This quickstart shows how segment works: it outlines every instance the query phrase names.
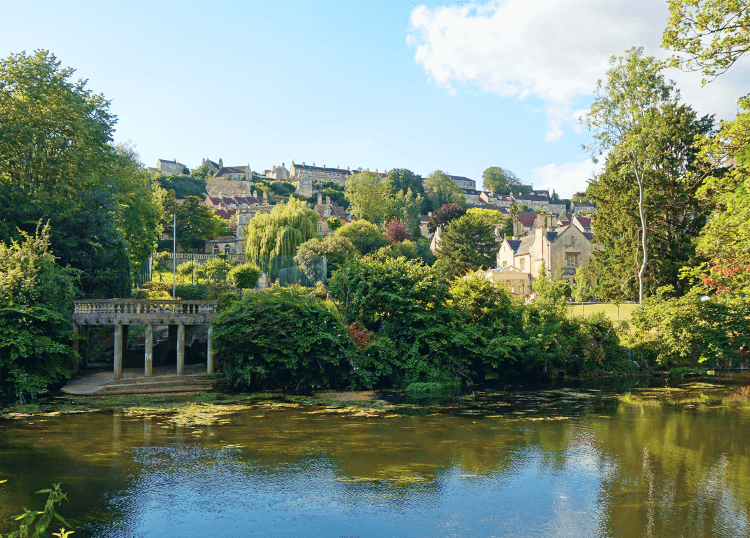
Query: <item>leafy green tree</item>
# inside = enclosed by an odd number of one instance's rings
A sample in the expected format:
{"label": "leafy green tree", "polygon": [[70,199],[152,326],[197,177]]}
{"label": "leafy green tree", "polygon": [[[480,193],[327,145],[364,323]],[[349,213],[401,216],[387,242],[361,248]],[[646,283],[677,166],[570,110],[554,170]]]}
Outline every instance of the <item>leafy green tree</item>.
{"label": "leafy green tree", "polygon": [[60,63],[49,51],[38,50],[32,55],[14,53],[0,63],[0,198],[13,204],[7,212],[4,207],[0,229],[6,239],[19,238],[18,229],[31,233],[39,220],[51,223],[50,244],[61,265],[83,270],[78,285],[84,294],[98,297],[127,296],[130,292],[128,255],[126,251],[127,231],[134,232],[139,225],[126,224],[126,212],[119,204],[129,196],[116,188],[122,163],[118,163],[118,154],[110,144],[116,118],[109,111],[109,101],[87,89],[85,81],[72,82],[73,69],[60,67]]}
{"label": "leafy green tree", "polygon": [[276,205],[270,213],[257,215],[249,221],[245,230],[245,260],[255,264],[272,277],[274,272],[282,267],[277,263],[285,258],[292,258],[296,253],[299,246],[306,241],[317,236],[317,224],[320,216],[314,211],[308,208],[303,201],[291,197],[287,203]]}
{"label": "leafy green tree", "polygon": [[478,208],[471,208],[465,213],[479,215],[488,222],[496,225],[501,223],[505,220],[502,213],[498,211],[490,209]]}
{"label": "leafy green tree", "polygon": [[536,308],[542,313],[546,319],[563,318],[566,316],[566,297],[570,296],[572,292],[570,285],[566,281],[554,279],[548,275],[543,261],[539,269],[538,276],[532,284],[532,289],[536,296],[534,303]]}
{"label": "leafy green tree", "polygon": [[204,161],[200,166],[192,170],[190,174],[194,177],[205,181],[205,179],[213,174],[206,161]]}
{"label": "leafy green tree", "polygon": [[246,386],[252,383],[271,383],[291,388],[316,388],[340,386],[348,381],[352,368],[348,358],[353,352],[353,344],[334,309],[294,288],[272,288],[251,293],[217,316],[212,340],[222,363],[228,382],[233,386]]}
{"label": "leafy green tree", "polygon": [[205,197],[207,193],[205,180],[198,177],[193,177],[187,176],[158,174],[155,178],[158,183],[165,191],[174,190],[176,199],[183,199],[189,196],[197,196],[201,198]]}
{"label": "leafy green tree", "polygon": [[346,224],[335,232],[335,236],[346,238],[352,243],[359,254],[364,255],[374,252],[380,248],[389,244],[390,242],[383,232],[374,224],[365,220],[358,220]]}
{"label": "leafy green tree", "polygon": [[499,244],[495,235],[495,225],[483,215],[475,213],[471,214],[467,214],[451,222],[442,233],[440,242],[435,254],[437,259],[436,264],[447,278],[451,279],[482,268],[490,268],[496,266],[496,258]]}
{"label": "leafy green tree", "polygon": [[441,207],[445,204],[455,204],[466,207],[466,199],[464,194],[460,187],[442,171],[437,170],[427,177],[424,183],[424,189],[427,200],[431,203],[433,211]]}
{"label": "leafy green tree", "polygon": [[513,189],[522,185],[520,179],[510,170],[499,167],[489,167],[482,173],[483,183],[483,188],[488,191],[497,194],[509,195]]}
{"label": "leafy green tree", "polygon": [[352,174],[345,184],[345,196],[350,205],[351,210],[357,218],[376,223],[382,223],[389,217],[391,210],[390,205],[391,201],[389,185],[377,174],[367,171]]}
{"label": "leafy green tree", "polygon": [[131,268],[135,271],[154,252],[161,229],[161,224],[165,219],[163,212],[163,204],[167,197],[167,193],[144,168],[134,148],[122,144],[114,147],[114,153],[107,177],[114,187],[114,196],[115,208],[113,214],[115,227],[126,242]]}
{"label": "leafy green tree", "polygon": [[424,189],[422,177],[414,173],[411,170],[403,169],[392,169],[387,173],[386,181],[393,197],[399,192],[405,193],[409,190],[424,197]]}
{"label": "leafy green tree", "polygon": [[331,217],[327,219],[328,229],[334,232],[340,228],[343,224],[340,219],[339,219],[335,217]]}
{"label": "leafy green tree", "polygon": [[175,199],[172,190],[165,202],[163,214],[164,221],[162,223],[167,233],[173,235],[173,215],[176,215],[177,225],[177,240],[186,250],[194,252],[201,252],[206,241],[226,234],[226,224],[214,213],[212,209],[205,205],[199,197],[189,196],[179,204]]}
{"label": "leafy green tree", "polygon": [[659,147],[651,142],[666,126],[663,121],[656,121],[663,117],[655,113],[665,106],[676,103],[679,93],[675,91],[673,82],[667,83],[659,72],[659,63],[652,57],[643,58],[643,49],[634,47],[628,50],[625,57],[611,58],[606,85],[599,81],[597,85],[597,96],[583,120],[587,128],[594,131],[593,141],[587,148],[594,158],[609,150],[608,160],[615,159],[625,164],[639,191],[638,206],[642,232],[641,237],[642,253],[638,275],[639,289],[639,302],[644,299],[644,282],[649,253],[648,248],[647,218],[644,207],[644,186],[647,174],[654,170]]}
{"label": "leafy green tree", "polygon": [[421,194],[413,191],[410,188],[406,191],[399,191],[392,197],[389,216],[390,220],[397,220],[402,221],[411,235],[419,235],[420,231],[421,217],[421,209],[425,202]]}
{"label": "leafy green tree", "polygon": [[744,0],[669,0],[670,17],[662,37],[662,47],[674,50],[682,54],[673,56],[670,63],[687,70],[702,72],[705,77],[714,78],[727,70],[739,59],[750,51],[750,1]]}
{"label": "leafy green tree", "polygon": [[75,272],[58,266],[50,250],[49,225],[38,229],[34,237],[22,232],[22,242],[12,240],[8,245],[0,241],[0,392],[19,395],[22,400],[26,396],[34,397],[45,390],[49,385],[71,377],[71,360],[78,360],[69,347],[74,335],[70,332]]}
{"label": "leafy green tree", "polygon": [[[350,240],[340,235],[328,235],[323,238],[313,238],[301,244],[294,259],[312,282],[316,282],[329,278],[346,261],[359,253]],[[327,275],[320,274],[320,262],[321,258],[326,258]]]}
{"label": "leafy green tree", "polygon": [[[642,209],[646,219],[646,244],[650,255],[647,270],[644,275],[645,292],[653,293],[661,286],[672,285],[677,293],[684,293],[687,282],[680,277],[682,269],[696,263],[695,242],[713,206],[712,200],[700,199],[696,193],[706,178],[705,166],[697,160],[698,149],[693,145],[696,138],[710,135],[714,130],[711,116],[700,118],[689,106],[668,103],[652,111],[641,120],[644,130],[650,133],[649,166],[643,177],[643,198]],[[610,156],[603,172],[591,181],[588,188],[589,197],[599,205],[594,220],[595,241],[604,248],[595,252],[599,284],[599,296],[604,299],[622,300],[638,296],[637,272],[640,250],[638,246],[642,224],[639,213],[639,191],[629,159]]]}

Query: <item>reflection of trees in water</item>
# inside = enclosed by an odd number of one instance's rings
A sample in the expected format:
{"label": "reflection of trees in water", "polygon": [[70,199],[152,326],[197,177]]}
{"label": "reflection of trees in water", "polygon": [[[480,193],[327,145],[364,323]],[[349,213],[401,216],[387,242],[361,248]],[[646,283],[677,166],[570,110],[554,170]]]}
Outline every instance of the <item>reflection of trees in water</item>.
{"label": "reflection of trees in water", "polygon": [[652,405],[646,406],[626,405],[621,408],[620,421],[603,420],[595,427],[601,448],[607,451],[617,463],[616,472],[604,480],[604,489],[608,507],[608,535],[671,537],[676,536],[741,536],[747,533],[750,500],[746,486],[750,465],[746,452],[748,436],[740,413],[726,411],[696,412],[676,409],[671,406]]}

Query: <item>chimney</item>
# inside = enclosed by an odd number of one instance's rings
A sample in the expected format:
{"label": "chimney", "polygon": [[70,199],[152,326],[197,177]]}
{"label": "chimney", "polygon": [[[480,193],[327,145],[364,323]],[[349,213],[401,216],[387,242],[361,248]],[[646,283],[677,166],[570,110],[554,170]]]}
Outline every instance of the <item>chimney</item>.
{"label": "chimney", "polygon": [[268,193],[265,189],[263,192],[263,196],[264,202],[267,202],[268,200]]}
{"label": "chimney", "polygon": [[318,192],[318,205],[322,205],[322,193],[320,192]]}
{"label": "chimney", "polygon": [[331,201],[330,196],[326,196],[326,204],[329,205],[331,204]]}
{"label": "chimney", "polygon": [[252,193],[252,196],[255,198],[259,197],[258,196],[258,194],[256,190],[255,189]]}

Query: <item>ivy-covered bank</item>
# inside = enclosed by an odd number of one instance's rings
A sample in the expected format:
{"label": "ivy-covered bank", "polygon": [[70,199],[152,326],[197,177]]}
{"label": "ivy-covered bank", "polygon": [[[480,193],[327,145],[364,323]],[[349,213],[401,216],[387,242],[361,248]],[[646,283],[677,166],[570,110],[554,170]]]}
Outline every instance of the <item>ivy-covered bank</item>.
{"label": "ivy-covered bank", "polygon": [[505,288],[474,274],[445,283],[436,269],[415,260],[370,255],[347,262],[332,278],[327,297],[299,287],[246,290],[241,299],[217,316],[213,343],[231,386],[281,386],[293,388],[338,388],[403,387],[416,382],[471,383],[564,375],[573,376],[610,372],[633,373],[639,368],[627,355],[620,343],[621,334],[603,314],[585,319],[569,316],[561,283],[544,279],[536,286],[541,299],[528,306],[512,298]]}

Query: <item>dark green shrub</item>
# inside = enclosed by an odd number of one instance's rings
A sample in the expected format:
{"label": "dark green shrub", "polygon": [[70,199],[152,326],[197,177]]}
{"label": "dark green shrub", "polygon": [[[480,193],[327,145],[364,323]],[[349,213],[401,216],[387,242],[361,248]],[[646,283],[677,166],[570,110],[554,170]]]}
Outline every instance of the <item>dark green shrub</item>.
{"label": "dark green shrub", "polygon": [[214,297],[209,286],[205,284],[178,284],[175,288],[175,297],[184,300],[204,300],[212,298]]}
{"label": "dark green shrub", "polygon": [[353,344],[333,307],[303,294],[299,288],[276,288],[251,292],[217,316],[214,327],[213,342],[230,385],[236,387],[254,382],[296,388],[312,388],[342,386],[348,383],[352,368],[348,358],[355,352]]}
{"label": "dark green shrub", "polygon": [[250,263],[246,263],[232,268],[229,272],[227,278],[229,285],[237,289],[254,288],[257,284],[257,282],[261,275],[261,270],[257,265]]}

